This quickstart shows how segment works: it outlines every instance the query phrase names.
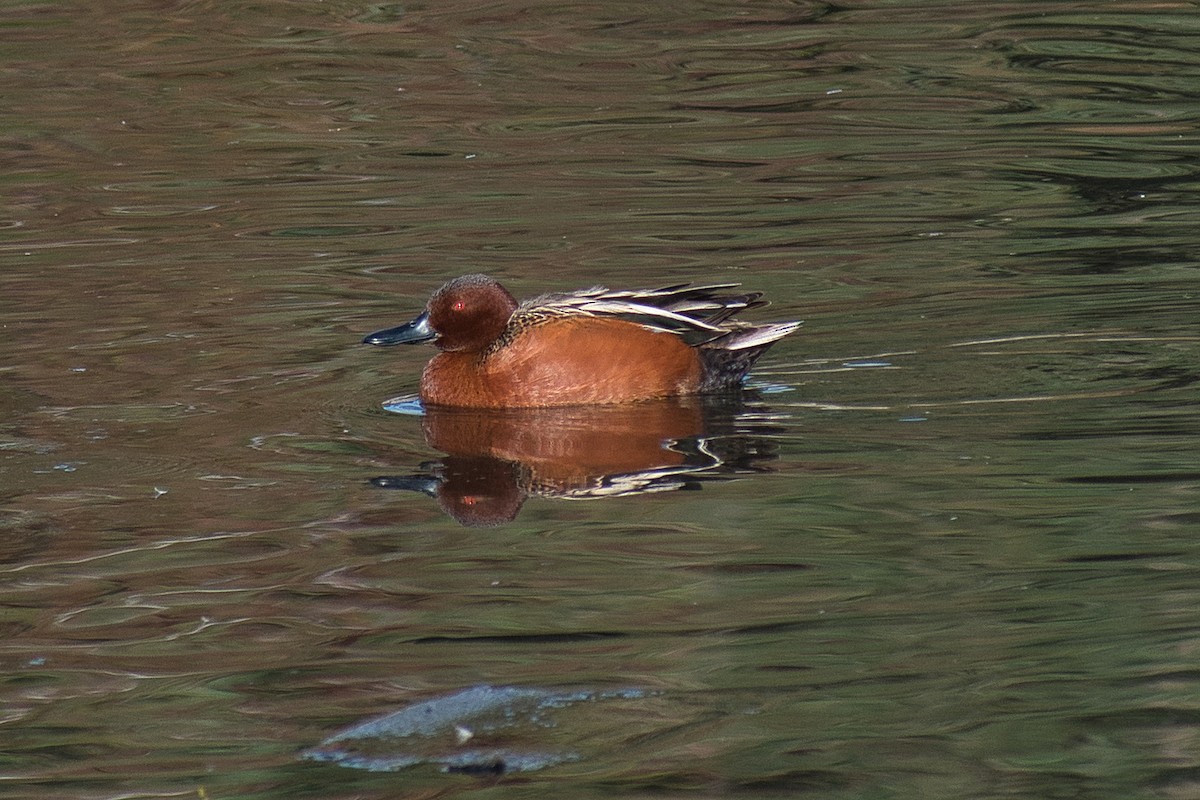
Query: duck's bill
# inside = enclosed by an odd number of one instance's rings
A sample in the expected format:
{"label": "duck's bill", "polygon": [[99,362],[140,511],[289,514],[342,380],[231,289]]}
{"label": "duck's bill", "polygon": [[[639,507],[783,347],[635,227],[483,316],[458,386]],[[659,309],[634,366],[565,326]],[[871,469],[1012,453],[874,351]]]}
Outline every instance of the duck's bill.
{"label": "duck's bill", "polygon": [[432,341],[437,338],[437,333],[430,327],[427,313],[421,315],[409,323],[399,326],[374,332],[363,338],[363,343],[380,346],[387,346],[399,344],[413,344]]}

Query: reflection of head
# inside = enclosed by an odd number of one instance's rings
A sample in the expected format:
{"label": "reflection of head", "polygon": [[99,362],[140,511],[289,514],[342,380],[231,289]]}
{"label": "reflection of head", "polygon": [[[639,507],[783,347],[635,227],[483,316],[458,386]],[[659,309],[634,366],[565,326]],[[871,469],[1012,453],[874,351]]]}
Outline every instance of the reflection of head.
{"label": "reflection of head", "polygon": [[499,459],[483,457],[478,458],[447,456],[443,461],[441,476],[442,482],[437,495],[438,504],[451,516],[466,527],[481,527],[500,525],[516,518],[526,497],[519,479],[519,466]]}
{"label": "reflection of head", "polygon": [[527,495],[521,486],[519,465],[490,457],[448,456],[426,474],[407,476],[385,476],[372,479],[371,483],[379,488],[400,489],[422,492],[436,499],[443,510],[461,524],[470,527],[487,527],[503,524],[516,518]]}

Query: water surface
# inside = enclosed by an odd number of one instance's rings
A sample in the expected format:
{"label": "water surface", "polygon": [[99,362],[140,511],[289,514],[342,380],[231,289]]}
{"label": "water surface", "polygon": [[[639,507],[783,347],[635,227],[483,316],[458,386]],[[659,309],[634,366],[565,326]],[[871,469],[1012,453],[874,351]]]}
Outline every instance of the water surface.
{"label": "water surface", "polygon": [[[174,797],[349,798],[444,796],[1192,797],[1197,792],[1197,442],[1198,16],[1193,3],[705,3],[686,8],[641,5],[128,2],[68,9],[26,2],[4,8],[0,277],[0,632],[1,793],[16,798]],[[759,364],[748,403],[717,418],[689,415],[625,450],[604,444],[610,475],[672,477],[664,491],[580,493],[547,440],[486,451],[522,476],[519,513],[488,527],[467,527],[433,496],[381,488],[372,478],[427,472],[449,456],[429,418],[391,414],[382,404],[412,391],[428,351],[362,348],[363,333],[409,318],[444,279],[474,270],[495,274],[518,296],[589,286],[737,280],[775,300],[758,318],[807,321]],[[537,731],[538,746],[579,756],[525,772],[443,773],[435,763],[376,773],[301,757],[351,725],[486,684],[549,693],[637,691],[644,702],[582,704]]]}

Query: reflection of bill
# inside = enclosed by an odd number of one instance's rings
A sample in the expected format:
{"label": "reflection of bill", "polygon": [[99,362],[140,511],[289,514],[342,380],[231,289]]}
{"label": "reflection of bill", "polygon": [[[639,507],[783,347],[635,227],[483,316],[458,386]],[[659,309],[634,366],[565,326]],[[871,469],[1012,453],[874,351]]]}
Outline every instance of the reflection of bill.
{"label": "reflection of bill", "polygon": [[734,474],[763,470],[762,463],[774,459],[774,445],[765,437],[763,408],[756,408],[751,428],[742,396],[677,398],[624,405],[500,411],[430,408],[423,419],[427,444],[447,454],[439,461],[425,464],[420,474],[375,477],[371,482],[378,487],[419,491],[437,499],[444,510],[465,526],[498,525],[513,520],[529,495],[565,499],[591,499],[698,488],[703,481],[728,480]]}

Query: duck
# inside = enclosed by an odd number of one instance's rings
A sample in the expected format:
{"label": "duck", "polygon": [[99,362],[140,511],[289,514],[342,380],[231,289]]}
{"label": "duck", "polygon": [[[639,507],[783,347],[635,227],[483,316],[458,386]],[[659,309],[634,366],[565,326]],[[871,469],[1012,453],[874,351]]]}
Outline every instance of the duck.
{"label": "duck", "polygon": [[736,391],[755,362],[774,343],[797,329],[802,322],[748,323],[732,319],[740,313],[768,305],[760,292],[741,292],[737,283],[697,285],[682,283],[654,289],[610,290],[602,286],[568,292],[545,294],[520,302],[496,280],[484,274],[469,274],[448,281],[431,295],[423,312],[409,323],[372,332],[361,341],[376,346],[432,342],[440,351],[427,364],[420,378],[419,397],[424,405],[501,409],[626,403],[672,397]]}

